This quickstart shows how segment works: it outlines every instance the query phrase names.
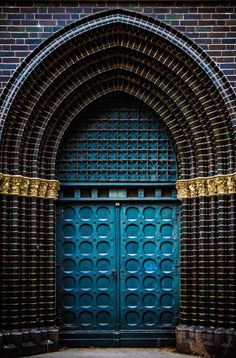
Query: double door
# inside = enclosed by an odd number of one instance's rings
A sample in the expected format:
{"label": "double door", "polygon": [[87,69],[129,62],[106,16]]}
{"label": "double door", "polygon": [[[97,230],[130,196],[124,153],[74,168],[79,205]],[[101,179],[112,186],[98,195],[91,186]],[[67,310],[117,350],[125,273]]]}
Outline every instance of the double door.
{"label": "double door", "polygon": [[112,203],[98,202],[83,204],[66,202],[61,204],[59,210],[57,230],[57,300],[58,322],[61,327],[61,340],[66,344],[74,346],[99,345],[110,346],[158,346],[173,343],[175,327],[179,309],[179,252],[178,227],[178,208],[176,203],[144,203],[117,202]]}

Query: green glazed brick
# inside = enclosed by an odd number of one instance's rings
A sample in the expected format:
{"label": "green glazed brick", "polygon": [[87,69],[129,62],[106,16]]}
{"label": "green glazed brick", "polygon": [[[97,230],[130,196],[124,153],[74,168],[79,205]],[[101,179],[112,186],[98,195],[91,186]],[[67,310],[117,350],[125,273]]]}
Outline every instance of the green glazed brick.
{"label": "green glazed brick", "polygon": [[166,20],[181,20],[185,17],[184,16],[183,14],[166,14]]}

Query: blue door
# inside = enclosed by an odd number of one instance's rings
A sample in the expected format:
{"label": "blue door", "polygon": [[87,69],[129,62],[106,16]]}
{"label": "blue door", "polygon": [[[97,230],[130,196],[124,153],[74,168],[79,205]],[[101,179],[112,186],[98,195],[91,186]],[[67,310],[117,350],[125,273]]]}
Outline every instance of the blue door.
{"label": "blue door", "polygon": [[78,346],[157,346],[174,344],[175,336],[174,332],[179,310],[179,297],[178,206],[175,187],[177,176],[176,158],[172,144],[167,132],[155,112],[141,102],[127,95],[117,93],[103,98],[79,114],[66,131],[59,150],[58,161],[58,178],[63,185],[58,204],[57,245],[57,310],[58,324],[61,328],[61,341],[63,345]]}
{"label": "blue door", "polygon": [[[135,333],[137,338],[142,340],[143,338],[152,340],[161,337],[158,330],[169,327],[174,327],[179,305],[178,288],[179,277],[178,276],[178,229],[175,225],[177,213],[177,209],[176,205],[169,205],[166,203],[153,205],[143,203],[138,205],[129,205],[125,204],[121,206],[120,229],[120,256],[119,260],[120,272],[120,326],[122,330],[128,330],[129,335],[132,331],[139,331]],[[147,331],[152,331],[153,336]]]}
{"label": "blue door", "polygon": [[61,219],[58,226],[58,263],[59,267],[58,278],[58,287],[60,307],[59,312],[62,326],[66,328],[74,328],[82,331],[95,330],[115,330],[117,322],[116,313],[116,300],[118,292],[116,273],[117,264],[116,253],[116,243],[115,208],[111,206],[94,204],[89,206],[85,205],[67,205],[63,206]]}
{"label": "blue door", "polygon": [[118,202],[111,204],[104,203],[76,204],[68,203],[61,206],[58,224],[58,303],[59,323],[63,330],[64,341],[73,341],[75,345],[90,345],[102,343],[106,345],[141,346],[154,346],[173,343],[173,332],[179,308],[179,297],[178,248],[177,205],[172,203],[127,203]]}

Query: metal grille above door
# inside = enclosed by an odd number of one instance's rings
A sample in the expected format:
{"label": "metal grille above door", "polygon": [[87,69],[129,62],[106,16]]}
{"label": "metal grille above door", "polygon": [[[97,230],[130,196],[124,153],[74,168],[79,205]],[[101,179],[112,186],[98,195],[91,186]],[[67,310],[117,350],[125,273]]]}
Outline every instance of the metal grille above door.
{"label": "metal grille above door", "polygon": [[177,178],[177,174],[175,154],[171,143],[164,128],[158,120],[157,114],[145,105],[129,96],[117,94],[102,100],[79,116],[68,130],[65,136],[60,152],[58,168],[58,179],[63,182],[149,182],[175,182]]}

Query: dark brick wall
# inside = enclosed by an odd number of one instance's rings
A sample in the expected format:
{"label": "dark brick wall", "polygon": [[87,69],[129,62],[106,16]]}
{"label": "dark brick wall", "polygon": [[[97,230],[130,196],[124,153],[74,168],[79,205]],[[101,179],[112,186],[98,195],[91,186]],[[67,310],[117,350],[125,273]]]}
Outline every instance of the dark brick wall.
{"label": "dark brick wall", "polygon": [[189,37],[210,55],[224,72],[235,89],[236,89],[236,1],[198,1],[194,2],[190,1],[118,1],[86,1],[39,1],[1,1],[0,13],[0,90],[2,90],[11,75],[20,63],[36,46],[53,33],[65,26],[92,13],[110,8],[120,7],[140,12],[153,18],[158,19],[174,27]]}

